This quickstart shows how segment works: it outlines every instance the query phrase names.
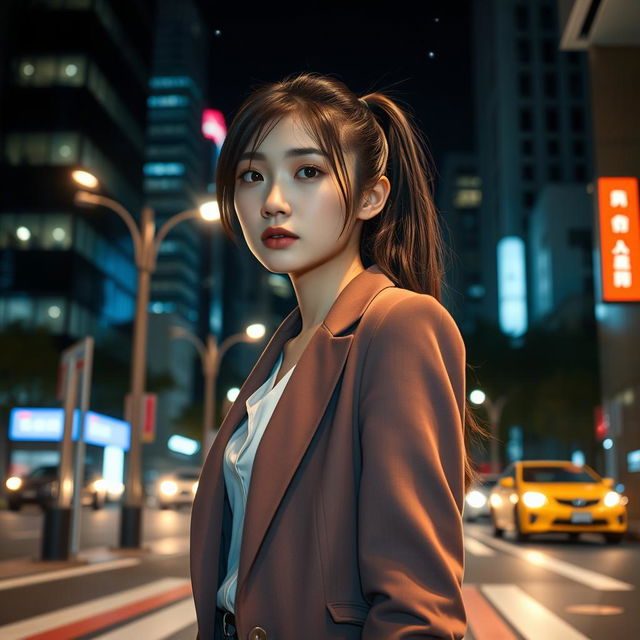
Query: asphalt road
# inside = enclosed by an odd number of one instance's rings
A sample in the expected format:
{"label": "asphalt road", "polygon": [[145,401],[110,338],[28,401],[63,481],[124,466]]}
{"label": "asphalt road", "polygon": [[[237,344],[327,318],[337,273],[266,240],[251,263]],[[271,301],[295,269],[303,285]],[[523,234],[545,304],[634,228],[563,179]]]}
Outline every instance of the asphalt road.
{"label": "asphalt road", "polygon": [[[0,510],[0,638],[7,640],[14,638],[88,638],[104,640],[182,640],[195,638],[194,614],[188,578],[188,512],[144,510],[145,553],[123,553],[110,550],[117,542],[118,514],[115,509],[95,512],[83,510],[82,561],[43,565],[30,559],[38,556],[41,515],[35,510],[13,513]],[[605,546],[601,537],[590,533],[571,543],[564,535],[533,537],[527,544],[516,544],[508,532],[502,540],[493,539],[488,522],[465,523],[465,576],[463,590],[470,627],[465,640],[572,640],[640,637],[640,613],[637,607],[640,569],[639,543],[626,540],[619,546]]]}

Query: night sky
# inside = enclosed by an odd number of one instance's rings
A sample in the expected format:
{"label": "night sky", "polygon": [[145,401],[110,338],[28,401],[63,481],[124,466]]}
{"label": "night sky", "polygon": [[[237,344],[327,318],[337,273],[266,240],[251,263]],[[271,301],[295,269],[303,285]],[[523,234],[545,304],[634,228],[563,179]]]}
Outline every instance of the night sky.
{"label": "night sky", "polygon": [[321,2],[302,3],[280,7],[273,3],[217,3],[212,29],[220,31],[213,41],[211,75],[211,107],[222,109],[228,122],[251,87],[264,81],[278,80],[292,72],[313,71],[335,75],[359,95],[376,90],[390,89],[392,95],[409,104],[434,158],[437,171],[441,174],[443,153],[456,150],[471,150],[473,146],[473,120],[470,48],[470,0],[426,1],[418,13],[409,10],[409,3],[393,2],[385,10],[375,7],[334,9]]}

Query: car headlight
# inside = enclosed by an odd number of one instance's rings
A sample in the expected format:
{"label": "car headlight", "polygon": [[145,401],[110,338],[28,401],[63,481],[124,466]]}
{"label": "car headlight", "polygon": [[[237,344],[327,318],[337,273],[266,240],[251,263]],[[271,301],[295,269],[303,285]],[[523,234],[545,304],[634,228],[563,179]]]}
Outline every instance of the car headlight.
{"label": "car headlight", "polygon": [[604,497],[603,502],[606,507],[611,507],[618,506],[622,502],[620,494],[614,491],[609,491]]}
{"label": "car headlight", "polygon": [[496,508],[501,506],[502,502],[503,502],[501,497],[497,494],[494,493],[490,494],[489,501],[491,506]]}
{"label": "car headlight", "polygon": [[178,491],[178,486],[176,482],[171,480],[165,480],[160,483],[159,489],[161,494],[165,496],[170,497],[176,495]]}
{"label": "car headlight", "polygon": [[107,488],[107,484],[105,480],[101,478],[97,479],[93,482],[93,487],[96,492],[102,492],[106,491]]}
{"label": "car headlight", "polygon": [[527,507],[532,508],[538,508],[542,506],[546,503],[546,496],[542,493],[535,491],[527,491],[522,495],[522,500]]}
{"label": "car headlight", "polygon": [[197,480],[192,486],[192,492],[194,495],[197,491],[199,483]]}
{"label": "car headlight", "polygon": [[12,476],[7,479],[5,483],[8,490],[14,491],[19,490],[23,483],[22,479],[16,476]]}
{"label": "car headlight", "polygon": [[486,504],[487,500],[484,494],[477,490],[471,490],[466,496],[466,501],[469,506],[473,508],[481,508]]}

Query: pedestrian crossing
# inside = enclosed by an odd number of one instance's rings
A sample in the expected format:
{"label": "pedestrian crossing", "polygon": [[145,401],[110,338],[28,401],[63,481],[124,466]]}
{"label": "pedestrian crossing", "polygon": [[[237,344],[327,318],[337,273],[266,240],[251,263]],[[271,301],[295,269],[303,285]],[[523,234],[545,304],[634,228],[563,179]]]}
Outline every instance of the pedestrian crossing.
{"label": "pedestrian crossing", "polygon": [[[166,576],[139,586],[8,624],[0,627],[0,639],[5,640],[60,640],[90,638],[94,640],[184,640],[195,637],[195,615],[189,579]],[[495,583],[484,582],[475,584],[465,583],[462,590],[467,613],[468,627],[464,640],[589,640],[589,636],[577,629],[533,595],[531,587],[527,592],[527,584]],[[606,577],[593,571],[584,581],[576,577],[566,562],[561,562],[558,574],[574,580],[591,589],[627,591],[635,587],[619,581],[607,582]],[[492,540],[488,537],[465,535],[465,552],[483,558],[491,558],[506,550],[501,545],[511,546],[506,542]],[[554,559],[549,555],[545,560],[537,560],[538,565],[553,572]],[[182,550],[173,541],[165,550],[170,556]]]}

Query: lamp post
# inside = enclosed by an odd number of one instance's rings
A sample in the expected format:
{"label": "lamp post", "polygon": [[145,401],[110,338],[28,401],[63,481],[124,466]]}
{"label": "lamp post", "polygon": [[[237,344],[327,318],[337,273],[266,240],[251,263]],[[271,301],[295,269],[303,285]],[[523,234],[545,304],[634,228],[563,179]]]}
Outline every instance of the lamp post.
{"label": "lamp post", "polygon": [[497,400],[493,401],[480,389],[475,389],[469,395],[469,400],[476,405],[484,405],[488,415],[492,437],[490,444],[490,464],[492,473],[499,473],[498,433],[501,416],[507,397],[506,395],[500,396]]}
{"label": "lamp post", "polygon": [[[156,267],[158,248],[167,234],[177,223],[200,216],[209,222],[220,218],[215,204],[209,202],[196,209],[186,210],[171,217],[156,231],[154,211],[149,207],[143,207],[139,226],[129,212],[118,201],[84,190],[78,190],[73,201],[79,206],[102,206],[118,214],[128,227],[133,240],[135,261],[138,272],[138,280],[132,349],[130,405],[131,439],[127,463],[126,490],[120,525],[120,547],[140,548],[142,503],[141,452],[142,401],[146,380],[146,363],[148,308],[150,293],[150,278]],[[75,171],[72,178],[80,185],[89,188],[96,188],[99,184],[97,178],[85,171]]]}
{"label": "lamp post", "polygon": [[253,324],[248,326],[244,332],[237,333],[227,337],[218,347],[216,336],[208,334],[206,344],[198,337],[180,325],[171,327],[170,332],[172,338],[182,338],[191,342],[196,348],[201,358],[204,381],[204,412],[202,430],[202,458],[203,464],[212,441],[211,434],[216,423],[215,410],[215,402],[217,378],[221,361],[227,350],[232,346],[240,342],[254,342],[260,339],[265,335],[266,330],[263,324]]}

